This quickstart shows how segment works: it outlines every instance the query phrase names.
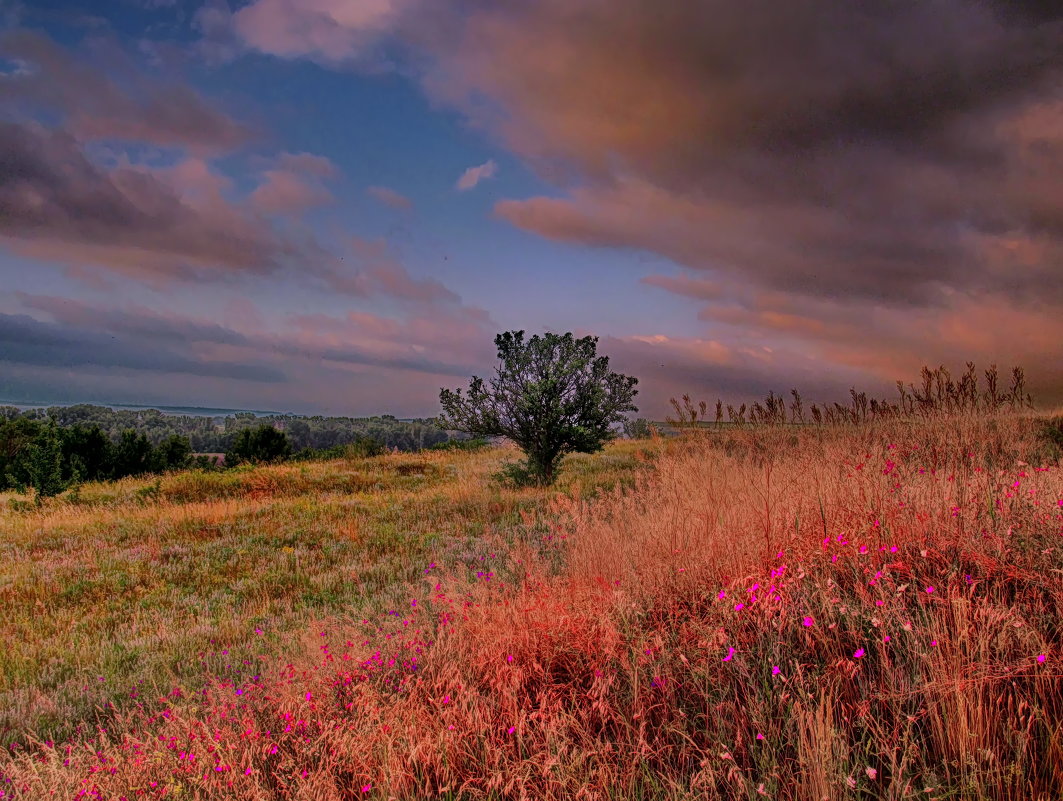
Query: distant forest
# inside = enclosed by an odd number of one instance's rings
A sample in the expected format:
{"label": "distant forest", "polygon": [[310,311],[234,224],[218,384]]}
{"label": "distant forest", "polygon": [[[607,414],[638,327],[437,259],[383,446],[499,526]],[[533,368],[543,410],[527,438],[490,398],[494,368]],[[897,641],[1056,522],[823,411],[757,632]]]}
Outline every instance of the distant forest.
{"label": "distant forest", "polygon": [[111,440],[117,441],[127,431],[132,430],[145,436],[153,446],[158,446],[174,435],[186,437],[194,453],[223,453],[228,451],[240,431],[266,424],[285,432],[294,451],[308,449],[323,450],[372,438],[385,448],[413,451],[462,437],[442,431],[432,419],[401,421],[390,415],[363,418],[283,415],[258,416],[246,411],[223,417],[190,416],[165,414],[157,410],[118,410],[94,405],[82,404],[24,411],[10,406],[0,407],[0,421],[22,418],[44,422],[50,420],[60,427],[80,425],[86,427],[98,426]]}

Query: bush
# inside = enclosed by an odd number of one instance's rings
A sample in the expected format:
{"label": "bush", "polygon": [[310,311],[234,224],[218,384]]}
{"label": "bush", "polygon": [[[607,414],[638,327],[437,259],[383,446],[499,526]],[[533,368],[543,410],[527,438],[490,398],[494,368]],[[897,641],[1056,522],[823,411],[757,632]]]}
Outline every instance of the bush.
{"label": "bush", "polygon": [[226,466],[232,466],[243,462],[260,463],[267,463],[280,461],[290,456],[293,450],[285,433],[268,424],[264,424],[254,428],[244,429],[237,434],[225,457]]}
{"label": "bush", "polygon": [[490,441],[482,437],[467,439],[451,439],[428,447],[426,450],[435,451],[468,451],[472,452],[484,449],[490,445]]}
{"label": "bush", "polygon": [[624,421],[622,425],[625,436],[630,439],[646,439],[651,437],[654,427],[644,418],[638,418],[633,420],[629,419]]}
{"label": "bush", "polygon": [[521,488],[537,486],[541,484],[539,473],[531,466],[527,460],[503,463],[500,470],[493,474],[492,478],[498,483],[516,488]]}
{"label": "bush", "polygon": [[352,442],[319,449],[311,448],[303,449],[290,458],[299,461],[312,461],[336,459],[351,459],[372,457],[384,454],[388,451],[379,441],[372,437],[360,437]]}
{"label": "bush", "polygon": [[1038,433],[1038,441],[1044,445],[1041,455],[1043,461],[1059,462],[1063,457],[1063,416],[1044,420]]}

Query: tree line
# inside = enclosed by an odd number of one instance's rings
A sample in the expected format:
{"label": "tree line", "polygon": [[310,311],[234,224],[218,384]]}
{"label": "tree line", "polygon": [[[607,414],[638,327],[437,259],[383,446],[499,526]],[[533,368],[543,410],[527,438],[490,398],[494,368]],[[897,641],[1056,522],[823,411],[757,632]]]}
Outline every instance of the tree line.
{"label": "tree line", "polygon": [[377,418],[283,418],[283,429],[269,421],[277,418],[258,418],[250,414],[238,414],[219,423],[210,418],[167,416],[155,410],[136,412],[84,405],[23,412],[13,407],[0,408],[0,491],[13,489],[24,492],[32,489],[38,499],[55,495],[80,482],[111,480],[189,468],[219,469],[240,464],[375,455],[394,449],[413,450],[461,445],[431,421],[399,421],[389,416]]}
{"label": "tree line", "polygon": [[194,453],[222,453],[228,451],[239,432],[266,424],[285,432],[295,452],[309,448],[320,450],[349,444],[368,437],[380,443],[384,448],[406,451],[420,450],[452,438],[437,426],[433,419],[400,420],[389,414],[362,418],[288,415],[257,416],[249,412],[217,417],[167,414],[155,409],[140,410],[118,409],[87,404],[23,411],[13,407],[0,407],[0,418],[11,419],[21,417],[42,421],[51,420],[61,427],[77,425],[97,426],[113,441],[129,430],[145,435],[153,446],[158,446],[171,435],[187,437]]}

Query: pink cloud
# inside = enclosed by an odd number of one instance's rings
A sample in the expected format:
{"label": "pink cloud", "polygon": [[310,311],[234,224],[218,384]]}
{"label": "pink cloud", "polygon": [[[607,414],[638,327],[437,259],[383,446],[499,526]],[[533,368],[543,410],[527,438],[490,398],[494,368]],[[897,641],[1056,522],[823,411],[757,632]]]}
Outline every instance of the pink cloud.
{"label": "pink cloud", "polygon": [[491,178],[497,173],[497,165],[493,160],[489,160],[483,164],[467,168],[459,178],[454,187],[460,191],[466,191],[471,189],[478,185],[481,181]]}
{"label": "pink cloud", "polygon": [[379,36],[387,31],[394,22],[398,3],[394,0],[284,0],[258,0],[234,13],[232,21],[235,31],[247,45],[260,51],[287,58],[308,57],[328,63],[334,63],[365,57]]}
{"label": "pink cloud", "polygon": [[382,186],[371,186],[366,190],[368,194],[383,204],[402,211],[407,211],[413,208],[413,203],[409,198],[390,188]]}
{"label": "pink cloud", "polygon": [[[44,109],[61,114],[64,126],[80,140],[112,139],[148,143],[155,146],[181,148],[200,155],[222,153],[238,148],[254,137],[254,131],[218,108],[189,86],[159,77],[128,61],[126,54],[113,48],[91,60],[78,57],[43,36],[22,30],[3,35],[3,44],[8,56],[26,64],[26,70],[4,81],[0,95],[24,108]],[[96,65],[109,62],[119,62],[123,69],[106,72]]]}

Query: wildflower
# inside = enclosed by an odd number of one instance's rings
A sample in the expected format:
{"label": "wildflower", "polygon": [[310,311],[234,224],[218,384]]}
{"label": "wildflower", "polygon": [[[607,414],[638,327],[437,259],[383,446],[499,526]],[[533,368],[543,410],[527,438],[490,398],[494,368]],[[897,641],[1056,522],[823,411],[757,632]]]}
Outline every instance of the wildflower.
{"label": "wildflower", "polygon": [[781,669],[777,666],[773,666],[772,669],[772,675],[779,675],[780,672],[781,674]]}
{"label": "wildflower", "polygon": [[866,767],[865,772],[868,777],[873,780],[877,777],[877,769],[870,767]]}
{"label": "wildflower", "polygon": [[726,657],[723,658],[722,661],[727,662],[731,660],[736,650],[732,647],[729,647],[729,651]]}
{"label": "wildflower", "polygon": [[810,616],[805,616],[802,622],[805,627],[811,627],[813,624],[813,618]]}
{"label": "wildflower", "polygon": [[370,784],[366,784],[361,787],[361,791],[364,793],[369,793],[372,789],[372,785]]}
{"label": "wildflower", "polygon": [[854,658],[862,658],[865,654],[865,650],[862,648],[858,648],[853,655]]}
{"label": "wildflower", "polygon": [[1046,655],[1040,653],[1037,657],[1037,661],[1038,663],[1042,663],[1046,661]]}
{"label": "wildflower", "polygon": [[756,739],[759,740],[764,740],[765,738],[765,736],[761,733],[759,733],[756,735]]}
{"label": "wildflower", "polygon": [[927,586],[926,589],[927,594],[931,594],[935,591],[933,586]]}

